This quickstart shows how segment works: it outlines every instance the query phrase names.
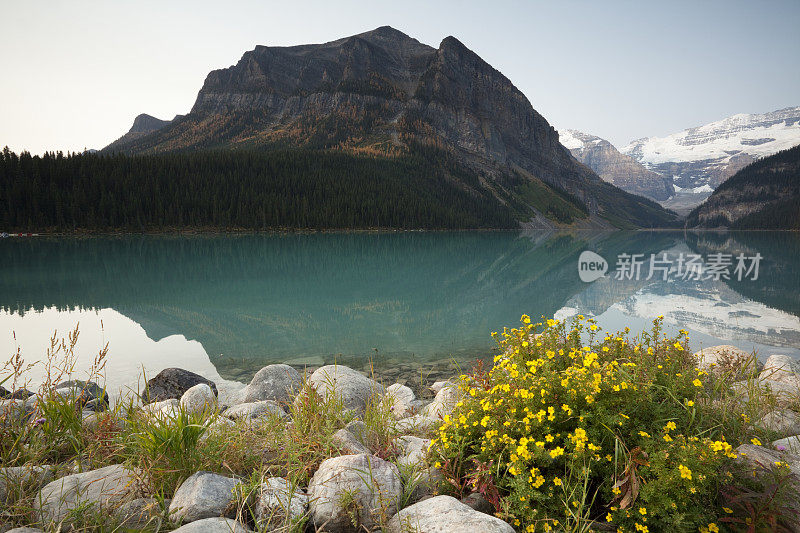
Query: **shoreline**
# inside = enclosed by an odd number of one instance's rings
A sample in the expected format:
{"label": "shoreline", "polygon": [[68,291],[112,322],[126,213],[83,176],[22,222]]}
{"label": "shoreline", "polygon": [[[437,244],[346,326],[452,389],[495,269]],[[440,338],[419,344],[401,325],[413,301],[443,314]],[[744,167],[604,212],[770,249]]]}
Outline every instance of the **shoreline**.
{"label": "shoreline", "polygon": [[[101,376],[102,358],[84,382],[62,372],[36,393],[16,391],[2,402],[0,430],[24,436],[25,447],[4,438],[0,447],[1,523],[49,528],[71,524],[90,530],[125,526],[137,531],[212,531],[223,526],[239,531],[328,531],[329,524],[343,521],[339,532],[352,531],[347,524],[394,533],[404,532],[410,519],[467,529],[481,523],[497,532],[539,531],[541,523],[558,527],[564,513],[556,489],[567,484],[578,490],[563,456],[586,459],[587,448],[597,456],[588,463],[597,479],[599,504],[585,503],[575,522],[602,532],[611,520],[630,526],[642,517],[657,532],[669,521],[676,499],[697,530],[724,522],[727,507],[718,508],[717,484],[733,474],[747,480],[765,458],[775,465],[772,476],[789,476],[790,487],[800,488],[800,454],[799,413],[792,412],[800,395],[800,374],[788,356],[772,355],[762,365],[750,354],[729,346],[708,347],[692,355],[685,332],[661,339],[662,320],[653,321],[653,344],[647,349],[611,335],[580,341],[581,329],[598,330],[591,319],[570,326],[556,320],[534,325],[523,315],[523,326],[503,333],[494,361],[472,369],[450,369],[450,379],[420,382],[418,392],[402,382],[402,373],[363,372],[340,363],[298,370],[287,364],[265,365],[239,390],[224,394],[221,385],[181,368],[168,368],[148,380],[142,393],[130,392],[112,407],[107,392],[90,378]],[[616,500],[610,484],[623,470],[615,466],[609,482],[607,468],[616,439],[622,439],[631,454],[644,446],[651,460],[639,463],[637,476],[663,488],[639,494],[634,513],[607,507]],[[492,491],[480,490],[469,482],[485,460],[498,462],[498,471],[487,482]],[[515,479],[521,468],[535,489],[545,483],[548,490],[535,492]],[[73,499],[65,486],[100,486]],[[602,427],[618,427],[611,442]],[[535,497],[536,507],[518,503]],[[377,504],[369,494],[384,494]],[[550,454],[531,455],[540,447]]]}
{"label": "shoreline", "polygon": [[336,228],[314,229],[288,228],[262,229],[230,228],[167,228],[139,231],[117,230],[93,230],[21,232],[8,233],[4,238],[13,239],[66,237],[71,238],[148,236],[164,237],[215,236],[278,235],[355,234],[451,233],[503,233],[516,232],[522,234],[586,234],[627,232],[632,233],[730,234],[769,233],[779,233],[800,234],[800,230],[782,229],[747,229],[705,228],[585,228],[558,227],[545,229],[515,228],[408,229],[404,228],[360,228],[346,229]]}

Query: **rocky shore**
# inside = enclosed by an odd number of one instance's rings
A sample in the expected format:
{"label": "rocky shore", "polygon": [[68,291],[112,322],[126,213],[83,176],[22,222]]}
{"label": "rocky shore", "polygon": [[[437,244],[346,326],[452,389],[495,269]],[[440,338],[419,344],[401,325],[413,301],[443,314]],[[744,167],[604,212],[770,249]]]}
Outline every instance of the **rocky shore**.
{"label": "rocky shore", "polygon": [[[11,528],[25,519],[0,525],[0,532],[104,530],[98,523],[114,524],[110,530],[203,532],[296,531],[475,532],[513,532],[515,527],[495,516],[495,509],[478,490],[459,499],[449,496],[441,471],[428,456],[430,437],[463,397],[454,380],[433,382],[426,400],[408,386],[398,382],[388,386],[344,365],[325,365],[305,376],[289,365],[277,364],[261,368],[235,397],[221,400],[214,383],[190,371],[170,367],[148,381],[142,397],[116,402],[127,407],[109,410],[109,397],[97,383],[71,380],[38,392],[1,390],[0,427],[46,428],[49,404],[70,405],[79,415],[81,436],[130,431],[133,438],[151,438],[141,427],[185,431],[199,427],[198,448],[213,441],[235,448],[252,438],[257,444],[242,451],[258,459],[256,469],[234,473],[223,458],[216,471],[202,470],[187,474],[177,487],[162,486],[155,491],[141,462],[119,461],[123,454],[109,454],[111,464],[73,458],[68,462],[32,462],[0,469],[0,497],[5,517],[12,516],[12,502],[29,501],[28,527]],[[754,394],[766,393],[774,400],[761,419],[750,422],[780,437],[769,443],[742,444],[736,450],[739,461],[753,471],[778,463],[789,465],[791,483],[800,491],[800,416],[797,411],[800,380],[797,363],[784,355],[771,355],[759,369],[751,355],[730,346],[718,346],[695,353],[699,367],[712,374],[729,368],[756,373],[755,381],[741,381],[732,385],[744,402]],[[327,441],[325,451],[308,465],[292,464],[286,452],[299,427],[308,428],[309,412],[326,405],[339,411],[324,415],[335,424],[305,437]],[[272,433],[289,436],[271,448],[262,439]],[[86,527],[85,513],[95,513],[95,527]],[[298,467],[307,467],[307,475],[297,475]],[[181,427],[180,419],[191,421]]]}
{"label": "rocky shore", "polygon": [[[200,470],[182,482],[170,499],[160,499],[143,491],[142,472],[122,463],[85,471],[77,464],[29,465],[3,468],[0,474],[0,500],[5,500],[12,484],[39,488],[33,500],[35,520],[30,524],[47,530],[68,529],[77,510],[88,506],[107,514],[109,520],[129,528],[153,531],[178,526],[177,531],[303,531],[307,529],[332,532],[364,530],[406,531],[410,522],[423,531],[472,531],[477,523],[491,531],[514,531],[506,522],[482,512],[492,508],[478,494],[462,501],[437,493],[441,477],[437,469],[427,464],[428,437],[458,400],[458,388],[448,380],[431,385],[431,400],[421,401],[410,387],[397,383],[387,387],[357,371],[341,365],[323,365],[305,378],[288,364],[264,366],[228,405],[218,401],[216,384],[196,374],[179,368],[167,369],[148,381],[135,415],[166,420],[194,414],[206,419],[207,436],[247,430],[267,419],[281,418],[286,425],[294,424],[290,412],[310,389],[322,397],[335,397],[348,421],[331,438],[338,453],[322,461],[304,487],[281,476],[264,476],[256,490],[249,493],[243,502],[236,489],[244,483],[245,476],[234,477]],[[3,391],[2,410],[6,423],[38,423],[41,403],[56,397],[66,399],[80,409],[83,427],[90,431],[111,425],[124,426],[130,414],[108,411],[109,399],[100,386],[92,382],[68,381],[45,393],[33,394],[28,391]],[[362,421],[371,403],[391,416],[389,452],[374,447],[388,435],[370,435],[377,429]],[[10,529],[0,526],[0,531],[37,531],[29,529]]]}

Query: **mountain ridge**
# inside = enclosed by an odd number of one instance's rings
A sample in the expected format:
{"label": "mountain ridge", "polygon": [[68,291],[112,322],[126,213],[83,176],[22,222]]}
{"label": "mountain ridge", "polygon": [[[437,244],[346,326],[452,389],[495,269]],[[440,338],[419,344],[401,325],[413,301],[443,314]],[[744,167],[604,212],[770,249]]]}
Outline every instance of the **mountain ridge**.
{"label": "mountain ridge", "polygon": [[800,230],[800,145],[782,151],[754,162],[738,172],[718,187],[705,202],[693,210],[686,219],[686,227],[713,228],[726,227],[736,229],[771,229]]}
{"label": "mountain ridge", "polygon": [[572,154],[579,161],[593,170],[604,180],[623,189],[628,192],[646,197],[659,202],[667,200],[676,194],[671,179],[649,170],[629,156],[623,154],[613,145],[608,141],[597,136],[571,129],[559,131],[559,140]]}
{"label": "mountain ridge", "polygon": [[145,113],[141,113],[135,117],[133,124],[128,132],[104,148],[102,150],[112,150],[117,146],[122,146],[163,128],[182,117],[182,115],[177,115],[171,120],[162,120]]}
{"label": "mountain ridge", "polygon": [[152,132],[107,147],[103,151],[142,154],[215,148],[268,150],[278,148],[331,150],[388,157],[414,152],[419,147],[433,147],[455,156],[462,168],[478,178],[477,185],[461,185],[490,191],[500,202],[514,209],[522,222],[546,216],[521,190],[537,183],[566,194],[584,206],[588,217],[613,219],[615,225],[646,226],[671,224],[675,217],[650,200],[630,195],[602,181],[592,170],[578,162],[559,142],[557,132],[509,79],[452,36],[445,37],[436,49],[389,27],[381,28],[321,44],[284,47],[256,46],[230,67],[209,72],[190,113]]}
{"label": "mountain ridge", "polygon": [[800,105],[758,114],[738,114],[661,137],[646,137],[632,141],[619,151],[641,163],[648,169],[673,179],[678,198],[684,199],[684,205],[699,204],[715,189],[727,179],[743,168],[760,158],[771,155],[800,143]]}

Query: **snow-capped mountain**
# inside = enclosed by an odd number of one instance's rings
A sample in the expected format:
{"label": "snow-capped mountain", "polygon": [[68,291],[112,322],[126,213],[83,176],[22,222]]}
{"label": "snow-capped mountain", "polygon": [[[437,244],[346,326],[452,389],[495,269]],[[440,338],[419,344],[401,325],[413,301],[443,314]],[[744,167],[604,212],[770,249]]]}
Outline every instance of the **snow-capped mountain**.
{"label": "snow-capped mountain", "polygon": [[628,192],[650,198],[657,201],[665,201],[674,195],[674,189],[671,179],[651,171],[630,157],[619,152],[609,141],[593,135],[574,130],[566,130],[559,133],[559,140],[563,146],[567,148],[576,159],[593,170],[604,180]]}
{"label": "snow-capped mountain", "polygon": [[757,159],[800,144],[800,107],[793,107],[762,114],[739,114],[701,126],[688,129],[663,137],[652,137],[635,140],[620,150],[649,169],[673,178],[678,194],[697,194],[703,199],[721,183],[745,166]]}

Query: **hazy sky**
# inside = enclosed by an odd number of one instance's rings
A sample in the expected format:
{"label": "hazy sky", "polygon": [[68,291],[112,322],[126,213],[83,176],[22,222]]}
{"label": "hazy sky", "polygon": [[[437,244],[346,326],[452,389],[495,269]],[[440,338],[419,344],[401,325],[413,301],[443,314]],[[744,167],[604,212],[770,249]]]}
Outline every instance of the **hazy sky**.
{"label": "hazy sky", "polygon": [[342,0],[312,1],[84,1],[0,0],[0,49],[3,53],[0,80],[0,146],[33,151],[101,148],[127,131],[136,115],[145,112],[163,119],[189,111],[208,71],[233,65],[245,51],[257,46],[325,42],[388,24],[434,47],[447,35],[453,35],[510,78],[555,128],[575,128],[607,138],[619,147],[638,137],[666,134],[738,113],[764,112],[800,104],[800,1],[582,2],[515,2],[511,1],[449,2],[404,0],[357,2]]}

